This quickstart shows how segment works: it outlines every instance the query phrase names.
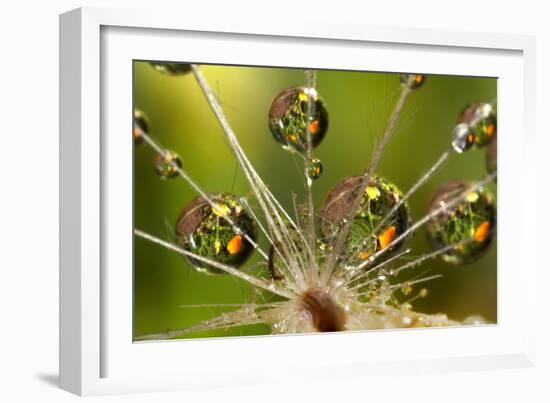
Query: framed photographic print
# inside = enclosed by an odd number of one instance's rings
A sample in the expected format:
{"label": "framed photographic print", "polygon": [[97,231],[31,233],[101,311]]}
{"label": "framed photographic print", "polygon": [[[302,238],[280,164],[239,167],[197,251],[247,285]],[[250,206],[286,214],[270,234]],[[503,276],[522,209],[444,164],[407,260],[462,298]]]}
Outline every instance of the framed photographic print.
{"label": "framed photographic print", "polygon": [[373,28],[309,22],[301,25],[219,21],[127,10],[80,9],[61,15],[61,152],[60,379],[62,388],[85,395],[294,381],[295,374],[313,379],[344,378],[349,374],[405,373],[415,368],[429,371],[529,366],[533,356],[528,317],[535,287],[528,280],[536,266],[531,248],[529,223],[535,219],[528,200],[535,185],[516,168],[530,169],[534,45],[532,38],[520,36]]}

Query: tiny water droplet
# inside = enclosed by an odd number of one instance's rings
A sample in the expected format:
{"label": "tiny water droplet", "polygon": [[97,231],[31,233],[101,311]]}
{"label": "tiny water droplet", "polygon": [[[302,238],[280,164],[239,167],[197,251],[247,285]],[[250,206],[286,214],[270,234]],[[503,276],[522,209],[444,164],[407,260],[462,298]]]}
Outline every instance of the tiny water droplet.
{"label": "tiny water droplet", "polygon": [[136,108],[133,114],[133,134],[134,144],[139,144],[143,142],[143,138],[142,133],[148,133],[149,127],[149,120],[145,113],[140,110]]}
{"label": "tiny water droplet", "polygon": [[478,315],[471,315],[464,319],[463,323],[466,325],[479,325],[486,324],[487,322],[482,316]]}
{"label": "tiny water droplet", "polygon": [[332,249],[332,246],[329,244],[325,242],[319,241],[318,244],[319,251],[320,250],[324,252],[329,251]]}
{"label": "tiny water droplet", "polygon": [[401,84],[405,86],[407,85],[412,89],[416,89],[420,87],[425,81],[425,75],[419,74],[401,74],[400,76],[400,80]]}
{"label": "tiny water droplet", "polygon": [[469,125],[465,123],[460,123],[453,129],[452,136],[452,145],[454,149],[457,153],[462,153],[467,150],[471,148],[474,143],[474,135],[471,133]]}
{"label": "tiny water droplet", "polygon": [[187,73],[191,72],[191,65],[187,63],[169,63],[153,62],[148,63],[158,71],[165,74],[174,76],[187,74]]}
{"label": "tiny water droplet", "polygon": [[169,179],[174,178],[178,176],[178,168],[182,168],[182,163],[181,159],[178,154],[170,150],[166,150],[161,154],[157,154],[155,161],[156,171],[159,176],[163,179]]}
{"label": "tiny water droplet", "polygon": [[403,294],[404,295],[410,295],[413,289],[411,282],[405,282],[401,287],[401,291]]}
{"label": "tiny water droplet", "polygon": [[314,180],[318,179],[321,175],[323,171],[323,167],[321,161],[318,159],[311,158],[313,159],[309,159],[307,169],[307,175],[310,179]]}

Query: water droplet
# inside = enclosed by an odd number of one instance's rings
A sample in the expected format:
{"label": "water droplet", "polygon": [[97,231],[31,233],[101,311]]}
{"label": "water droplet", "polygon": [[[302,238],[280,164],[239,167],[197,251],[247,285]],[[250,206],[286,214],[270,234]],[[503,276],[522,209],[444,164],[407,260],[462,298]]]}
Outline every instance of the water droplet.
{"label": "water droplet", "polygon": [[[217,194],[209,194],[209,198],[217,207],[216,211],[204,198],[198,197],[185,206],[181,213],[176,226],[176,240],[179,246],[188,251],[196,254],[236,268],[240,267],[253,252],[253,246],[245,237],[256,240],[256,228],[253,220],[240,204],[238,197],[228,193],[219,193]],[[213,274],[226,272],[194,259],[188,258],[189,262],[200,271]],[[226,213],[222,217],[218,212],[222,210]],[[240,234],[236,232],[235,227],[241,229]],[[226,218],[231,220],[234,226],[229,223]]]}
{"label": "water droplet", "polygon": [[463,323],[466,325],[480,325],[487,324],[487,322],[482,316],[478,315],[471,315],[464,319]]}
{"label": "water droplet", "polygon": [[[447,209],[439,214],[427,224],[427,237],[432,247],[436,250],[459,243],[459,245],[441,255],[442,259],[450,263],[459,264],[464,264],[476,261],[488,250],[492,240],[494,227],[496,223],[496,210],[492,196],[487,189],[481,188],[471,192],[462,201],[453,207]],[[432,211],[440,206],[442,200],[447,202],[458,197],[471,187],[471,184],[460,180],[455,180],[441,186],[436,190],[429,205],[429,210]],[[466,242],[460,244],[461,240]]]}
{"label": "water droplet", "polygon": [[169,63],[153,62],[148,63],[156,70],[165,74],[177,76],[175,75],[182,75],[191,72],[191,65],[187,63]]}
{"label": "water droplet", "polygon": [[325,252],[332,250],[332,246],[327,243],[323,242],[319,240],[318,241],[318,247],[320,251]]}
{"label": "water droplet", "polygon": [[419,74],[400,74],[400,81],[403,86],[409,85],[411,89],[416,89],[420,87],[425,81],[425,75]]}
{"label": "water droplet", "polygon": [[[348,257],[353,257],[360,260],[372,262],[378,260],[373,258],[375,252],[388,248],[386,257],[397,252],[407,239],[402,239],[396,244],[389,246],[394,240],[410,227],[410,217],[408,208],[406,203],[401,204],[380,227],[375,235],[374,231],[382,220],[403,197],[402,193],[394,184],[383,178],[374,176],[361,194],[362,199],[358,210],[354,217],[346,243],[345,251]],[[321,221],[321,230],[324,237],[337,236],[344,220],[349,214],[359,193],[358,188],[363,180],[362,176],[355,176],[346,179],[335,186],[330,190],[322,204],[320,211]]]}
{"label": "water droplet", "polygon": [[401,287],[401,291],[403,295],[410,295],[412,292],[413,288],[411,282],[405,282]]}
{"label": "water droplet", "polygon": [[[324,137],[328,128],[328,113],[324,103],[315,91],[307,90],[303,87],[290,87],[278,94],[272,103],[269,112],[269,126],[273,136],[285,149],[291,149],[301,152],[306,151],[309,143],[308,138],[309,133],[312,148],[317,147]],[[310,96],[312,103],[312,115],[308,118],[308,99]]]}
{"label": "water droplet", "polygon": [[428,293],[428,289],[424,288],[422,288],[419,293],[419,297],[423,298],[427,297]]}
{"label": "water droplet", "polygon": [[169,179],[174,178],[178,176],[178,168],[182,168],[182,162],[178,154],[170,150],[166,150],[161,154],[157,154],[155,161],[156,171],[159,176],[163,179]]}
{"label": "water droplet", "polygon": [[459,123],[467,124],[473,137],[473,141],[476,147],[483,147],[489,144],[492,139],[497,135],[497,115],[495,110],[491,104],[487,103],[478,103],[473,103],[465,107],[459,117]]}
{"label": "water droplet", "polygon": [[465,123],[459,123],[454,129],[452,135],[452,145],[454,149],[457,153],[462,153],[467,150],[471,148],[474,143],[474,135],[471,133],[469,125]]}
{"label": "water droplet", "polygon": [[323,168],[321,161],[318,159],[309,159],[307,169],[307,175],[310,179],[314,180],[318,179],[321,175],[322,174]]}
{"label": "water droplet", "polygon": [[142,133],[148,133],[149,127],[149,120],[147,116],[140,110],[136,108],[133,114],[133,132],[134,144],[140,144],[143,140]]}

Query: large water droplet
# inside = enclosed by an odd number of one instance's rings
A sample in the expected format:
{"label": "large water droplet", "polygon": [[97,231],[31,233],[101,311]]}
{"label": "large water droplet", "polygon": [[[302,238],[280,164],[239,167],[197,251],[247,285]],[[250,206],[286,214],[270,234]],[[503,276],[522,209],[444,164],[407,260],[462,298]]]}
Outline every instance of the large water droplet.
{"label": "large water droplet", "polygon": [[[308,133],[310,136],[311,147],[314,148],[318,146],[324,137],[328,128],[328,113],[324,103],[315,90],[309,89],[302,87],[290,87],[278,94],[272,103],[269,112],[269,126],[273,136],[284,148],[292,149],[301,152],[306,151],[309,143],[308,138]],[[312,106],[311,115],[308,120],[308,99],[311,99]]]}
{"label": "large water droplet", "polygon": [[490,103],[481,103],[473,103],[465,107],[459,118],[459,123],[464,123],[468,125],[473,136],[473,140],[476,147],[483,147],[489,144],[489,142],[497,135],[497,116],[496,111]]}
{"label": "large water droplet", "polygon": [[[387,253],[391,255],[403,245],[406,239],[390,246],[395,239],[406,231],[410,225],[410,218],[407,204],[403,203],[382,223],[375,234],[374,231],[393,208],[403,197],[402,193],[394,184],[383,178],[374,175],[366,187],[361,191],[361,202],[355,215],[346,241],[345,252],[348,259],[366,261],[373,261],[372,257],[375,252],[388,248]],[[330,238],[338,235],[345,219],[350,213],[359,191],[359,186],[363,180],[363,176],[356,176],[345,179],[330,190],[322,204],[320,211],[321,221],[321,230],[324,237]]]}
{"label": "large water droplet", "polygon": [[[496,210],[492,196],[487,189],[480,188],[467,194],[463,200],[453,207],[448,208],[443,211],[427,224],[427,236],[430,243],[435,250],[457,244],[454,248],[441,255],[446,262],[457,264],[466,264],[477,260],[489,249],[493,235],[493,230],[496,223]],[[467,189],[471,188],[472,184],[459,180],[455,180],[441,186],[436,190],[429,204],[429,210],[433,211],[441,206],[448,205],[450,201],[462,195]]]}
{"label": "large water droplet", "polygon": [[[196,254],[236,268],[240,267],[252,253],[254,247],[246,238],[256,240],[256,228],[253,220],[239,202],[239,197],[227,193],[209,194],[210,200],[216,205],[214,209],[203,197],[198,197],[184,207],[176,225],[176,241],[183,249]],[[200,271],[208,273],[226,273],[219,269],[194,259],[188,258],[189,262]],[[232,221],[233,227],[226,218]]]}

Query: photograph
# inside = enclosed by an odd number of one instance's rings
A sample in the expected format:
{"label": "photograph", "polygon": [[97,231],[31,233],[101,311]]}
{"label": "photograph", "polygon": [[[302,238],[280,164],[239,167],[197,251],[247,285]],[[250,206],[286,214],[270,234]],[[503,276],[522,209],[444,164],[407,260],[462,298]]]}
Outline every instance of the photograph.
{"label": "photograph", "polygon": [[133,342],[169,340],[382,330],[416,331],[421,328],[468,326],[497,325],[497,77],[447,75],[418,72],[330,70],[304,67],[220,65],[203,64],[198,61],[135,60],[133,64],[133,114],[132,118],[133,156]]}

